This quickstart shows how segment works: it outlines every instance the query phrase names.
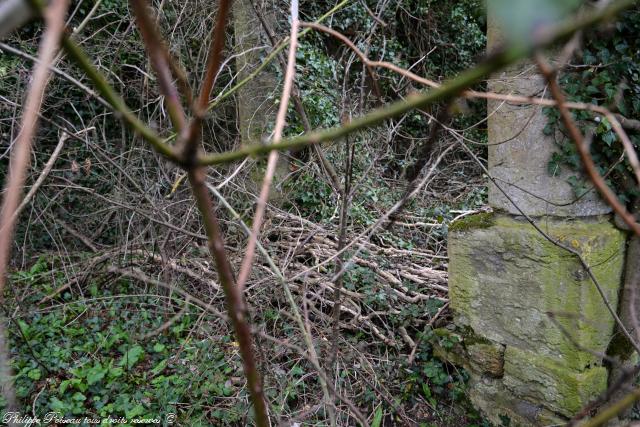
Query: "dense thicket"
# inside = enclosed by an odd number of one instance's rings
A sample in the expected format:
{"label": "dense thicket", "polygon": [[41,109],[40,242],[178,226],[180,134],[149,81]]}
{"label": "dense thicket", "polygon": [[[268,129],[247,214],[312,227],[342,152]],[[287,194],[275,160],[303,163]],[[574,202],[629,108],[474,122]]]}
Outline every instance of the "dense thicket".
{"label": "dense thicket", "polygon": [[[13,270],[5,315],[11,318],[10,338],[17,393],[24,408],[74,415],[149,417],[175,415],[182,425],[245,425],[251,418],[236,341],[226,321],[210,310],[225,311],[216,271],[206,249],[206,239],[183,172],[160,157],[105,106],[81,72],[62,55],[43,103],[28,185],[33,184],[64,132],[70,135],[48,178],[21,216],[14,246]],[[374,424],[437,425],[481,425],[485,423],[464,401],[466,373],[442,362],[433,355],[431,326],[447,324],[445,238],[450,220],[486,207],[486,184],[477,161],[486,161],[486,102],[472,100],[415,111],[322,147],[322,153],[337,172],[340,188],[348,179],[351,188],[346,198],[314,151],[287,154],[288,174],[277,178],[262,235],[265,251],[260,253],[246,289],[267,398],[282,423],[304,422],[325,425],[329,415],[315,371],[299,349],[306,345],[273,267],[280,269],[303,312],[323,364],[336,347],[340,350],[333,371],[336,391],[373,418]],[[474,64],[484,55],[486,22],[482,0],[353,1],[322,22],[346,36],[371,59],[391,62],[440,83]],[[312,128],[326,128],[422,89],[418,84],[382,68],[373,77],[349,48],[331,36],[313,30],[302,38],[297,52],[296,85]],[[171,123],[126,0],[72,1],[70,28],[82,27],[75,36],[135,113],[163,137],[171,137]],[[616,106],[620,113],[636,119],[640,110],[636,34],[638,28],[637,9],[605,37],[592,37],[563,78],[572,98]],[[239,265],[266,162],[250,159],[241,163],[208,169],[207,181],[216,200],[232,264]],[[202,81],[215,13],[213,2],[154,0],[159,25],[192,88]],[[11,144],[18,131],[22,102],[43,27],[34,21],[0,45],[0,175],[6,175]],[[216,98],[237,84],[235,38],[231,27],[226,39],[226,60],[216,80],[215,108],[205,121],[201,145],[210,153],[239,147],[238,92]],[[396,223],[363,237],[362,233],[403,196],[412,166],[424,160],[430,165],[450,146],[463,140],[477,159],[458,146],[446,154],[423,190],[394,218]],[[332,326],[334,299],[332,274],[339,269],[340,232],[362,247],[342,280],[344,289],[338,336]],[[605,121],[594,126],[588,115],[577,117],[596,130],[595,157],[605,169],[621,155]],[[274,41],[281,41],[289,32],[287,2],[255,0],[256,7],[275,12]],[[301,19],[312,22],[336,5],[333,1],[301,1]],[[550,163],[550,173],[561,167],[578,167],[571,146],[559,140],[559,153]],[[289,137],[304,132],[303,119],[291,103],[284,132]],[[424,148],[436,117],[446,117],[445,128],[426,157]],[[263,70],[278,77],[269,102],[278,103],[283,70],[275,60]],[[353,414],[343,401],[335,400],[340,425],[353,425]],[[258,50],[261,62],[272,51],[272,40],[263,35]],[[550,111],[550,132],[559,127],[557,117]],[[628,174],[627,165],[619,164],[615,173]],[[630,201],[637,195],[620,188]],[[589,85],[575,84],[576,74]],[[347,215],[339,214],[345,202]]]}

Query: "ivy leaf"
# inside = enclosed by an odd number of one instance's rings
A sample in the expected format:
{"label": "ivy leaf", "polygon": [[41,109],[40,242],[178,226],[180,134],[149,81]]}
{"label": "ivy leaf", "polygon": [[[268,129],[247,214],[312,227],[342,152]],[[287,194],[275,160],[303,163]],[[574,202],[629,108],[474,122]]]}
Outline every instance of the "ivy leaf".
{"label": "ivy leaf", "polygon": [[605,133],[604,133],[602,137],[603,141],[610,147],[617,139],[617,138],[614,132],[610,131],[609,131]]}
{"label": "ivy leaf", "polygon": [[131,369],[137,362],[141,360],[145,353],[143,348],[139,345],[135,345],[129,349],[123,356],[119,364],[122,366],[126,365],[127,369]]}
{"label": "ivy leaf", "polygon": [[68,389],[69,385],[71,385],[71,381],[69,380],[64,380],[60,383],[59,388],[59,392],[63,394],[64,394],[67,389]]}
{"label": "ivy leaf", "polygon": [[593,85],[589,85],[588,87],[587,85],[586,92],[589,94],[599,94],[600,92],[600,91],[597,87]]}
{"label": "ivy leaf", "polygon": [[543,134],[546,136],[552,136],[555,131],[555,124],[550,121],[545,125],[545,126],[543,129]]}
{"label": "ivy leaf", "polygon": [[628,48],[628,44],[624,41],[620,42],[621,43],[616,44],[615,49],[620,53],[624,53]]}
{"label": "ivy leaf", "polygon": [[157,376],[159,374],[167,367],[168,363],[167,359],[162,359],[151,371],[151,372],[153,376]]}
{"label": "ivy leaf", "polygon": [[27,375],[28,377],[29,378],[35,381],[39,380],[41,377],[41,371],[37,368],[30,370]]}
{"label": "ivy leaf", "polygon": [[72,395],[72,400],[78,401],[82,401],[86,400],[86,396],[83,394],[79,392],[77,392]]}
{"label": "ivy leaf", "polygon": [[103,368],[101,364],[97,363],[96,365],[88,370],[86,378],[88,385],[92,385],[102,380],[105,376],[109,368]]}
{"label": "ivy leaf", "polygon": [[54,411],[62,412],[62,411],[66,409],[66,405],[60,400],[56,397],[54,396],[52,397],[51,397],[49,402],[50,408]]}
{"label": "ivy leaf", "polygon": [[550,176],[556,176],[560,173],[561,169],[562,157],[559,153],[555,152],[554,152],[548,164],[547,165],[547,171]]}

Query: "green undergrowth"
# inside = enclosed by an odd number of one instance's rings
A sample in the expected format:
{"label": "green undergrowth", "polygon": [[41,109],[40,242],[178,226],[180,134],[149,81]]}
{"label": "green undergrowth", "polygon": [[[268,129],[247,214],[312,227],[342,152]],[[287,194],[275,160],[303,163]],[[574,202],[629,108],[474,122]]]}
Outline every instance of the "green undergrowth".
{"label": "green undergrowth", "polygon": [[[105,288],[95,283],[89,286],[83,299],[72,298],[69,292],[62,293],[49,308],[38,310],[37,302],[51,291],[51,284],[60,284],[44,261],[39,261],[29,271],[13,274],[11,287],[16,289],[15,294],[25,293],[27,297],[18,301],[16,295],[9,295],[12,305],[19,307],[8,328],[16,391],[22,414],[34,413],[41,417],[53,411],[67,418],[127,418],[128,424],[147,419],[155,419],[166,425],[174,418],[181,425],[236,425],[246,418],[246,407],[239,396],[243,383],[237,348],[230,335],[206,337],[206,323],[191,334],[200,313],[176,299],[135,295],[144,293],[128,282],[121,280]],[[174,321],[163,330],[162,325],[175,316]],[[224,402],[213,407],[208,402]]]}
{"label": "green undergrowth", "polygon": [[[176,297],[131,281],[96,274],[79,289],[74,287],[59,293],[47,303],[40,303],[42,298],[52,294],[67,282],[57,260],[42,258],[29,269],[12,273],[6,296],[10,353],[20,414],[35,414],[42,419],[48,412],[86,426],[92,419],[107,425],[106,418],[125,420],[118,425],[135,425],[142,420],[157,420],[160,425],[226,425],[252,425],[252,420],[237,345],[227,325],[211,316],[199,320],[201,312]],[[374,364],[375,376],[364,382],[360,358],[346,350],[342,354],[342,368],[337,379],[341,388],[352,391],[352,399],[373,425],[380,427],[415,420],[423,427],[462,426],[487,426],[466,401],[466,372],[435,358],[432,347],[433,334],[428,328],[416,336],[418,344],[412,364],[403,351],[388,361],[387,356],[398,351],[383,344],[361,345],[371,339],[361,331],[344,332],[344,338],[354,346],[361,346],[365,358]],[[260,361],[265,377],[265,391],[275,417],[294,414],[321,398],[314,369],[296,353],[283,351],[264,341],[260,346]],[[345,288],[367,293],[367,304],[380,310],[385,306],[386,293],[376,287],[370,271],[358,267],[346,276]],[[285,337],[295,337],[295,327],[273,307],[256,308],[252,322],[271,330],[279,328]],[[406,309],[391,319],[394,327],[405,325],[408,318],[427,314],[432,317],[443,305],[439,300],[432,300],[418,304],[407,304]],[[327,426],[326,412],[319,410],[306,420],[310,425]]]}

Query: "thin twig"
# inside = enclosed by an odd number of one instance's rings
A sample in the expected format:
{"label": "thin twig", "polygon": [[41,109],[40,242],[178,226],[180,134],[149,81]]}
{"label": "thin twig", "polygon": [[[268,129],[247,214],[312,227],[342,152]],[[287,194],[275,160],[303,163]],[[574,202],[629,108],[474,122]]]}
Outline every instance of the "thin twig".
{"label": "thin twig", "polygon": [[44,182],[49,174],[63,147],[65,142],[69,136],[65,131],[59,139],[58,143],[50,157],[46,163],[40,175],[23,199],[19,206],[16,209],[11,219],[15,221],[37,192]]}
{"label": "thin twig", "polygon": [[[347,224],[349,216],[349,205],[352,193],[353,160],[355,152],[355,144],[351,144],[347,135],[344,147],[345,176],[344,181],[344,186],[341,192],[341,200],[338,239],[338,245],[337,250],[341,251],[346,244]],[[329,361],[328,365],[332,371],[337,360],[339,341],[339,327],[342,299],[343,277],[342,275],[336,279],[333,298],[332,317],[332,347],[329,356]],[[335,270],[340,271],[343,266],[344,252],[336,258],[336,265]]]}

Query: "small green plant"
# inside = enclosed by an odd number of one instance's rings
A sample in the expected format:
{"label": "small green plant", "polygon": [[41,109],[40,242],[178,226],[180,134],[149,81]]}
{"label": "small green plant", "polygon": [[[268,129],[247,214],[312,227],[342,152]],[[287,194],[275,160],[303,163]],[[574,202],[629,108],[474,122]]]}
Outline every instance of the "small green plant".
{"label": "small green plant", "polygon": [[327,183],[309,173],[303,173],[295,179],[289,180],[285,183],[286,191],[291,201],[288,202],[290,208],[294,206],[301,211],[304,217],[313,220],[322,222],[336,216],[337,212],[335,204],[330,202],[335,197],[331,188]]}

